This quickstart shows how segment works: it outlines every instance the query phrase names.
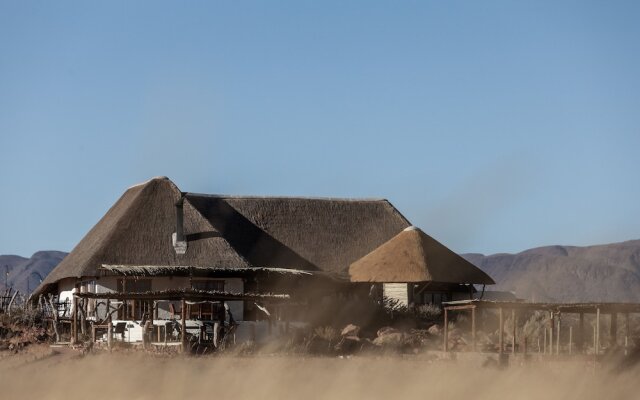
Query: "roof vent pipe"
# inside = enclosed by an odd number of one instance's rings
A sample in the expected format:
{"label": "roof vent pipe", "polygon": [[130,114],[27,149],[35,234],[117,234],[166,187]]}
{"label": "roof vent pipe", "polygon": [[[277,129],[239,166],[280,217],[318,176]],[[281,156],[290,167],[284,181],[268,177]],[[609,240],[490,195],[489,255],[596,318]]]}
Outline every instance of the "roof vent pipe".
{"label": "roof vent pipe", "polygon": [[187,249],[187,243],[184,232],[184,213],[183,209],[184,199],[186,193],[182,193],[180,199],[176,202],[175,206],[176,212],[176,232],[172,236],[172,240],[174,248],[177,254],[185,254]]}

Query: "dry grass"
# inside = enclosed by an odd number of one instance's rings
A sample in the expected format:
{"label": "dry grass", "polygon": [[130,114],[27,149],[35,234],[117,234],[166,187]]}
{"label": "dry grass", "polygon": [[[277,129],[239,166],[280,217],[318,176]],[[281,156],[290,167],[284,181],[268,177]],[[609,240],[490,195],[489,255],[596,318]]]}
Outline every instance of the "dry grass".
{"label": "dry grass", "polygon": [[278,357],[209,357],[205,358],[157,357],[141,354],[102,354],[79,357],[73,353],[63,353],[53,356],[44,349],[34,349],[40,355],[23,355],[22,362],[0,360],[0,398],[20,398],[58,399],[88,396],[93,399],[173,399],[177,398],[270,399],[373,399],[422,398],[495,400],[530,399],[636,399],[640,386],[637,369],[616,374],[577,363],[515,367],[507,369],[481,368],[462,363],[422,361],[415,358],[367,357],[344,358]]}

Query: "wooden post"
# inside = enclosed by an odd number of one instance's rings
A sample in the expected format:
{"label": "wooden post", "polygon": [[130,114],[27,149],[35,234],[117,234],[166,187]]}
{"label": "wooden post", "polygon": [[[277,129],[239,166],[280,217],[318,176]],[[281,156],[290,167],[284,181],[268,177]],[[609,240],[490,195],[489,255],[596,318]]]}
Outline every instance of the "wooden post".
{"label": "wooden post", "polygon": [[610,335],[611,347],[613,348],[617,347],[617,313],[613,312],[612,311],[610,318]]}
{"label": "wooden post", "polygon": [[544,344],[543,342],[544,348],[544,354],[548,353],[547,352],[547,336],[548,330],[545,325],[544,330]]}
{"label": "wooden post", "polygon": [[86,335],[86,327],[88,308],[88,299],[82,299],[81,302],[80,311],[82,311],[80,317],[80,324],[81,332],[83,336]]}
{"label": "wooden post", "polygon": [[444,352],[448,352],[448,311],[446,307],[445,307],[444,312],[444,316],[443,337],[443,348]]}
{"label": "wooden post", "polygon": [[551,311],[550,314],[550,326],[549,330],[550,338],[550,343],[549,354],[553,356],[554,350],[553,352],[554,346],[553,347],[554,341],[554,335],[555,321],[555,317],[553,311]]}
{"label": "wooden post", "polygon": [[107,333],[107,346],[109,351],[113,350],[112,349],[113,337],[113,325],[111,316],[110,314],[108,318]]}
{"label": "wooden post", "polygon": [[185,353],[187,349],[186,326],[186,303],[184,299],[181,302],[181,338],[182,352]]}
{"label": "wooden post", "polygon": [[559,355],[560,353],[560,340],[561,320],[561,314],[559,313],[557,314],[556,331],[556,355]]}
{"label": "wooden post", "polygon": [[72,323],[72,332],[71,345],[75,345],[78,341],[78,300],[77,295],[76,297],[74,293],[73,298]]}
{"label": "wooden post", "polygon": [[504,350],[504,314],[503,309],[501,306],[499,309],[499,354],[502,354]]}
{"label": "wooden post", "polygon": [[597,349],[597,336],[596,329],[597,329],[595,325],[593,327],[593,354],[596,355]]}
{"label": "wooden post", "polygon": [[600,344],[600,308],[596,308],[596,333],[595,338],[596,336],[595,350],[595,354],[598,355],[599,354]]}
{"label": "wooden post", "polygon": [[476,308],[474,305],[471,310],[471,314],[472,344],[472,348],[474,352],[477,350],[476,337]]}
{"label": "wooden post", "polygon": [[625,350],[624,354],[627,355],[628,353],[628,339],[630,330],[629,319],[629,313],[625,313],[625,335],[624,342]]}
{"label": "wooden post", "polygon": [[511,315],[512,317],[512,354],[516,354],[516,333],[517,323],[516,318],[515,309],[512,309]]}
{"label": "wooden post", "polygon": [[579,316],[579,325],[577,339],[577,351],[579,352],[583,352],[584,350],[584,339],[585,335],[584,326],[584,313],[580,313]]}
{"label": "wooden post", "polygon": [[568,351],[571,356],[572,353],[572,347],[573,337],[572,326],[569,326],[569,344]]}

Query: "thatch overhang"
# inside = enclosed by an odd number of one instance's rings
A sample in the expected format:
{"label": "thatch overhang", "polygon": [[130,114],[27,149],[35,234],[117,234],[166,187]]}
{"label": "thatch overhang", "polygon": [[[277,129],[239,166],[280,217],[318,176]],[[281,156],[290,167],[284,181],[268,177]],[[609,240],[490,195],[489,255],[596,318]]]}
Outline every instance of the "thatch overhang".
{"label": "thatch overhang", "polygon": [[258,293],[242,293],[218,291],[205,291],[193,289],[168,289],[170,290],[138,292],[117,292],[97,293],[87,292],[73,294],[79,298],[98,299],[127,300],[154,300],[177,301],[182,300],[198,302],[199,301],[241,301],[245,300],[254,301],[282,301],[289,300],[290,296],[286,294]]}
{"label": "thatch overhang", "polygon": [[[264,266],[317,272],[329,276],[346,276],[349,265],[391,238],[410,224],[386,199],[340,199],[225,196],[183,193],[165,176],[129,188],[77,245],[47,277],[35,291],[34,295],[55,290],[58,281],[67,278],[84,279],[100,276],[101,265],[192,266],[214,270],[259,268]],[[171,236],[176,230],[176,202],[183,197],[184,227],[187,248],[185,254],[176,254]]]}
{"label": "thatch overhang", "polygon": [[349,274],[352,282],[405,283],[432,282],[466,284],[495,284],[492,278],[481,270],[416,227],[409,227],[365,256],[350,265]]}
{"label": "thatch overhang", "polygon": [[237,268],[216,268],[196,266],[167,266],[145,265],[102,265],[99,270],[102,276],[107,276],[111,275],[131,277],[148,277],[171,276],[215,277],[233,277],[259,275],[269,275],[271,274],[283,276],[313,276],[313,272],[301,270],[282,268],[261,268],[257,267]]}

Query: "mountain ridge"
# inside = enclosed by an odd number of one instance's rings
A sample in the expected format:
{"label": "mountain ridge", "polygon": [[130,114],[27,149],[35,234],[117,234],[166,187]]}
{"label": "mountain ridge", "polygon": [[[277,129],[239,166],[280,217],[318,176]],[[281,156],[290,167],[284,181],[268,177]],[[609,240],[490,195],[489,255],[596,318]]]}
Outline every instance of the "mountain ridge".
{"label": "mountain ridge", "polygon": [[537,301],[607,301],[640,302],[640,240],[629,240],[622,242],[585,246],[567,246],[557,245],[537,247],[517,253],[501,253],[489,255],[474,253],[462,254],[463,257],[492,276],[497,283],[490,290],[513,291],[518,298]]}

